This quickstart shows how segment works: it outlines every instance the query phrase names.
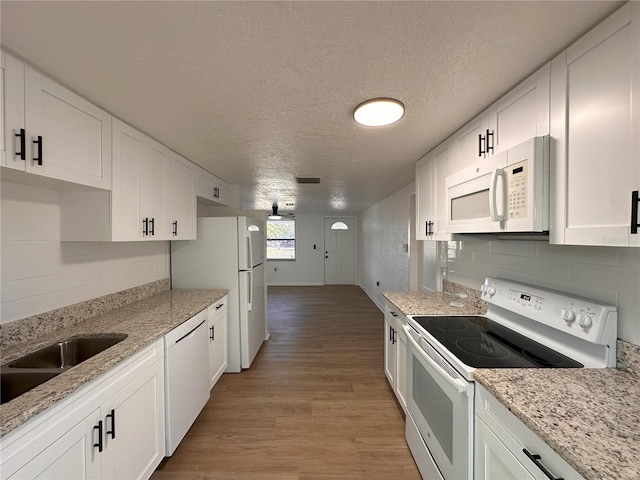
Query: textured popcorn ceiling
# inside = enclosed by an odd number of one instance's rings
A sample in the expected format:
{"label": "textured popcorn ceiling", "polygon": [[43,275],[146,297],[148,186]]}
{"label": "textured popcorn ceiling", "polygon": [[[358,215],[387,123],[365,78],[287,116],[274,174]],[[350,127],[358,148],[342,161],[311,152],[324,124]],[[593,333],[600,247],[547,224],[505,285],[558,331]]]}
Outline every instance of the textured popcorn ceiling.
{"label": "textured popcorn ceiling", "polygon": [[[620,5],[616,2],[304,2],[21,2],[1,1],[1,46],[15,53],[115,115],[227,181],[241,185],[243,207],[270,210],[273,202],[294,204],[297,212],[361,211],[413,181],[414,162],[476,114]],[[352,109],[366,98],[388,96],[401,100],[408,108],[405,117],[392,127],[364,128],[352,122]],[[295,176],[321,176],[321,185],[297,185]]]}

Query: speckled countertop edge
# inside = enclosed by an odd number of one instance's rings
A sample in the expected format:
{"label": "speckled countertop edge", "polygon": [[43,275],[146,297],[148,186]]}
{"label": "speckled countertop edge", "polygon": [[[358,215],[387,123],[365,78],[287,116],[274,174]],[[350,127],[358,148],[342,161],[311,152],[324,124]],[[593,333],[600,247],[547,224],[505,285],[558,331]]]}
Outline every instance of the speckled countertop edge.
{"label": "speckled countertop edge", "polygon": [[145,299],[92,318],[84,322],[58,330],[48,335],[2,349],[2,358],[0,363],[4,364],[54,342],[80,335],[112,334],[117,333],[129,335],[126,339],[106,350],[35,388],[15,399],[0,406],[0,437],[4,436],[75,391],[85,384],[95,379],[119,363],[158,339],[171,330],[226,295],[228,290],[171,290]]}
{"label": "speckled countertop edge", "polygon": [[479,369],[474,372],[474,378],[587,480],[615,479],[627,480],[640,479],[640,377],[631,373],[607,367],[606,369]]}

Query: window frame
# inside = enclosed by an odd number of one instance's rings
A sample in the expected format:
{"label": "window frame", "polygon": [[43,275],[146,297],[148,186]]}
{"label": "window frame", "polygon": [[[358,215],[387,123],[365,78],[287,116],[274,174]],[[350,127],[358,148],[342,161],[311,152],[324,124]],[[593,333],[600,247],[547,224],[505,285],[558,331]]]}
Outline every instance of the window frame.
{"label": "window frame", "polygon": [[[277,220],[267,219],[265,236],[266,242],[267,257],[267,261],[296,261],[297,255],[297,244],[296,237],[297,223],[295,218],[284,218]],[[274,241],[284,241],[293,242],[293,246],[292,250],[293,254],[293,258],[274,258],[269,256],[270,250],[270,242]],[[276,224],[279,223],[293,223],[293,238],[269,238],[269,224]],[[287,251],[290,249],[279,249]]]}

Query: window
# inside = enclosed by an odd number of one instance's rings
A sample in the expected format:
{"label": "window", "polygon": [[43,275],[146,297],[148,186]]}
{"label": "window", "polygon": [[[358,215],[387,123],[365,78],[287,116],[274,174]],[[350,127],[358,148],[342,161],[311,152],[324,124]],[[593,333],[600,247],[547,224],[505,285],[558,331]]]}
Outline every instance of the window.
{"label": "window", "polygon": [[341,221],[336,221],[338,222],[333,223],[330,229],[333,230],[348,230],[348,228],[347,224]]}
{"label": "window", "polygon": [[285,220],[267,220],[267,260],[295,260],[295,220],[289,219]]}

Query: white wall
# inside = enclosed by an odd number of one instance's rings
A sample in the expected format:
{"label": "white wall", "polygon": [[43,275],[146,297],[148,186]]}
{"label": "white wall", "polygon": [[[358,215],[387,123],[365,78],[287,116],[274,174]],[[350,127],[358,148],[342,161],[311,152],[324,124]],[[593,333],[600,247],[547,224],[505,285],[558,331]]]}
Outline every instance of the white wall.
{"label": "white wall", "polygon": [[359,261],[359,284],[379,306],[384,306],[383,291],[409,291],[409,253],[404,249],[408,242],[409,228],[410,196],[415,192],[414,182],[407,186],[369,208],[359,215],[358,243]]}
{"label": "white wall", "polygon": [[8,322],[168,277],[169,273],[168,241],[118,243],[60,242],[59,226],[60,196],[56,191],[3,181],[0,185],[1,209],[0,236],[1,306],[0,323]]}
{"label": "white wall", "polygon": [[324,221],[325,215],[319,214],[296,214],[296,261],[281,261],[271,260],[267,261],[267,269],[268,285],[272,286],[281,285],[324,285]]}
{"label": "white wall", "polygon": [[478,289],[486,276],[500,277],[562,291],[618,306],[618,337],[633,344],[640,344],[640,248],[590,247],[549,245],[548,241],[525,241],[496,239],[489,236],[465,236],[459,241],[448,242],[446,246],[448,257],[447,266],[444,274],[449,280]]}

